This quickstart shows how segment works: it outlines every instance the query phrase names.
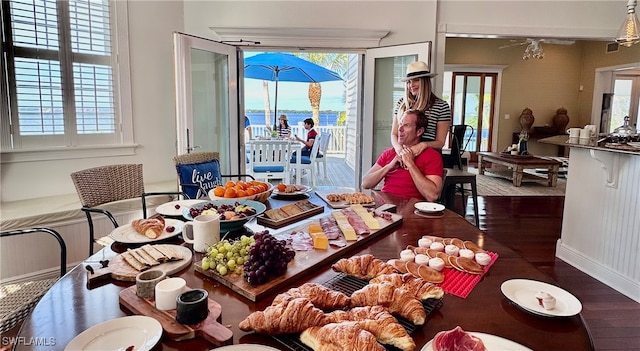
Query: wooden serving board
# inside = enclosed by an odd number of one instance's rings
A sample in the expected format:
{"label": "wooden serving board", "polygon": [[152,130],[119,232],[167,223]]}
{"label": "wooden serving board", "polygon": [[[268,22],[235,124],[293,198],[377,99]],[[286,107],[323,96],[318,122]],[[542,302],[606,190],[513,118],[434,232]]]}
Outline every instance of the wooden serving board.
{"label": "wooden serving board", "polygon": [[196,324],[190,325],[181,324],[176,321],[176,309],[163,311],[156,308],[154,299],[147,299],[138,297],[136,293],[136,286],[134,285],[120,292],[119,297],[119,302],[135,314],[151,317],[159,321],[163,328],[165,336],[172,340],[178,341],[192,339],[198,336],[218,346],[224,345],[232,343],[233,332],[228,328],[219,323],[222,307],[219,303],[209,298],[208,303],[209,314],[205,320]]}
{"label": "wooden serving board", "polygon": [[[351,205],[344,200],[338,201],[330,201],[327,199],[327,195],[332,194],[344,194],[353,193],[356,191],[333,190],[335,191],[327,190],[315,190],[316,194],[332,208],[335,209],[339,209],[346,208]],[[367,207],[371,207],[375,206],[375,201],[370,203],[365,204],[361,204],[362,206]]]}
{"label": "wooden serving board", "polygon": [[[140,272],[125,262],[121,254],[115,257],[110,261],[108,266],[104,268],[94,270],[95,273],[87,272],[87,284],[93,283],[99,280],[112,278],[116,280],[135,282],[136,277]],[[168,262],[150,268],[164,271],[168,275],[175,273],[189,266],[192,260],[192,251],[187,247],[178,245],[166,244],[159,244],[156,246],[167,246],[183,257],[181,260]]]}
{"label": "wooden serving board", "polygon": [[[264,284],[256,286],[252,286],[243,278],[242,274],[231,273],[224,276],[220,275],[214,270],[202,270],[200,262],[194,265],[196,271],[215,280],[254,302],[264,297],[274,293],[289,285],[294,281],[303,277],[319,265],[325,265],[336,261],[341,258],[346,257],[348,252],[358,248],[373,240],[384,233],[387,233],[397,227],[402,223],[402,217],[397,214],[391,214],[391,220],[387,220],[380,217],[376,217],[382,229],[372,230],[370,235],[364,236],[359,236],[357,241],[346,241],[346,246],[340,247],[332,245],[326,250],[296,251],[296,256],[289,264],[285,275],[275,278]],[[292,231],[308,232],[308,223],[292,229]]]}
{"label": "wooden serving board", "polygon": [[318,206],[314,208],[303,212],[296,215],[285,218],[280,220],[276,220],[266,217],[264,213],[258,216],[257,217],[257,223],[264,226],[272,228],[280,228],[313,216],[324,212],[324,206]]}

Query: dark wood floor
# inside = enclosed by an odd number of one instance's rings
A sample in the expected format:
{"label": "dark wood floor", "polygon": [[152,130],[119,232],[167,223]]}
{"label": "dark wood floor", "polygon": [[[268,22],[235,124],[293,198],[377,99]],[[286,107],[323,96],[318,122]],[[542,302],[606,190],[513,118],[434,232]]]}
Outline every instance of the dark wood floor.
{"label": "dark wood floor", "polygon": [[[554,279],[559,286],[575,295],[583,305],[581,315],[591,333],[595,350],[640,350],[640,304],[621,294],[560,260],[555,257],[555,246],[561,232],[564,197],[479,197],[480,228],[488,235],[516,251],[540,270]],[[466,219],[473,221],[473,212],[472,201],[468,201],[467,214]],[[462,210],[459,201],[458,211]]]}

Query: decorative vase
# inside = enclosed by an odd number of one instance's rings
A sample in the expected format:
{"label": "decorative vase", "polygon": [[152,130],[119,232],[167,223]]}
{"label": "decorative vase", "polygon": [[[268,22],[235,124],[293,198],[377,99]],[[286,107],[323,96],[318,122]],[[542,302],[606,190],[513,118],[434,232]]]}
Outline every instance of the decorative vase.
{"label": "decorative vase", "polygon": [[556,134],[565,134],[566,132],[566,126],[567,126],[569,122],[569,118],[567,114],[567,110],[563,107],[558,109],[557,108],[556,115],[555,114],[552,120],[553,128]]}
{"label": "decorative vase", "polygon": [[521,131],[527,132],[527,133],[531,131],[532,126],[535,120],[535,118],[532,113],[532,110],[528,108],[525,108],[520,116],[519,123],[520,121],[521,127]]}

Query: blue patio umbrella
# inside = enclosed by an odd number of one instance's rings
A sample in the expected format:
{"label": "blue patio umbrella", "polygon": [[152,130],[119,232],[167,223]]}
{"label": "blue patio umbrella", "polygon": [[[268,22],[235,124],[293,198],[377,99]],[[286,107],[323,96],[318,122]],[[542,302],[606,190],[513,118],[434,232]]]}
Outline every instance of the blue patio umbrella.
{"label": "blue patio umbrella", "polygon": [[271,81],[275,81],[275,88],[274,125],[276,124],[278,92],[278,81],[317,83],[327,81],[333,81],[342,80],[342,77],[337,73],[311,62],[287,53],[263,53],[244,59],[244,77],[249,78]]}

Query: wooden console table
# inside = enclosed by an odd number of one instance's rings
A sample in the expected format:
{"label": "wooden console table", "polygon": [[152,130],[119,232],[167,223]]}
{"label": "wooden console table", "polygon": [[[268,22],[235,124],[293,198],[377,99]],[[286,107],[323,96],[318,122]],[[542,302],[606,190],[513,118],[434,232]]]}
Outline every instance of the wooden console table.
{"label": "wooden console table", "polygon": [[[520,187],[524,177],[528,180],[541,181],[547,182],[549,187],[555,187],[557,184],[558,171],[561,164],[559,161],[532,156],[528,157],[513,155],[505,155],[493,152],[478,152],[479,160],[479,174],[484,174],[487,163],[498,164],[503,165],[511,169],[511,171],[489,171],[493,174],[512,180],[515,187]],[[548,174],[546,178],[530,174],[524,174],[524,169],[531,169],[533,168],[548,168]]]}

